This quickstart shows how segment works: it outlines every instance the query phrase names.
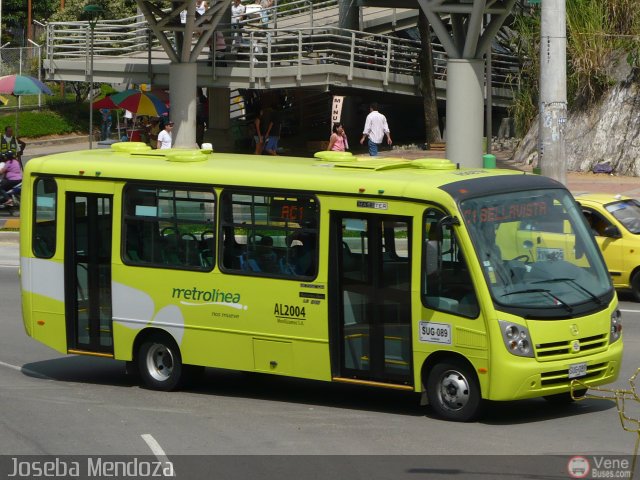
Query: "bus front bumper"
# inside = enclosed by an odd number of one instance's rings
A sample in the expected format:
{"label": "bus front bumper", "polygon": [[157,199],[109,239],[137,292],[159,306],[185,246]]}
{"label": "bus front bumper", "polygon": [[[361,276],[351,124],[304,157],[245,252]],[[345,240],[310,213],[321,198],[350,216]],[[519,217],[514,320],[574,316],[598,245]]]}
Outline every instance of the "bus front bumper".
{"label": "bus front bumper", "polygon": [[[571,383],[574,379],[590,387],[607,384],[615,381],[618,377],[621,365],[623,346],[622,340],[618,340],[602,352],[569,360],[564,360],[541,362],[533,358],[527,358],[512,356],[506,361],[504,357],[493,363],[499,365],[492,369],[491,380],[487,400],[504,401],[531,398],[569,392],[571,388]],[[586,375],[574,378],[569,378],[569,371],[571,366],[578,366],[586,363]]]}

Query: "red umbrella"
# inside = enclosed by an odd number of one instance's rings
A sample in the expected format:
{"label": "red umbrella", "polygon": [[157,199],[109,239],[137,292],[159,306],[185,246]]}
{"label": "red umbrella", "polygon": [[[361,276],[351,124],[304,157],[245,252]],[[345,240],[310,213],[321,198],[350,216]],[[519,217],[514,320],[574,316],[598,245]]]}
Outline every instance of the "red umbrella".
{"label": "red umbrella", "polygon": [[118,108],[113,101],[110,96],[107,96],[93,103],[92,107],[95,109],[104,109],[102,108],[111,109],[116,109]]}

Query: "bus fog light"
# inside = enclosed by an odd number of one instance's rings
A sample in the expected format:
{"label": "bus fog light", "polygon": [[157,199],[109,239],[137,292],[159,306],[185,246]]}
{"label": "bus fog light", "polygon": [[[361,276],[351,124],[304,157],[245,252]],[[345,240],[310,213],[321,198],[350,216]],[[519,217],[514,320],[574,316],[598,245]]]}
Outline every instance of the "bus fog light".
{"label": "bus fog light", "polygon": [[504,343],[510,353],[518,356],[529,357],[534,357],[530,336],[527,328],[521,325],[499,320],[500,329],[502,333]]}

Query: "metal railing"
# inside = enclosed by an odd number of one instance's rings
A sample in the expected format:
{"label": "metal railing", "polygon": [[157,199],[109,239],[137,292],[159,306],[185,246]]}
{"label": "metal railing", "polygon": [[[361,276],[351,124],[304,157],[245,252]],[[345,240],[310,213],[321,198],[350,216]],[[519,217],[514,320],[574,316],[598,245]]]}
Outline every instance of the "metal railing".
{"label": "metal railing", "polygon": [[[290,28],[265,28],[260,19],[258,25],[254,19],[245,23],[238,29],[225,28],[222,24],[218,30],[225,37],[226,45],[223,60],[217,57],[213,64],[213,74],[215,78],[217,68],[224,66],[243,66],[249,68],[252,81],[257,69],[266,69],[267,80],[279,66],[297,66],[297,80],[302,80],[304,65],[331,64],[347,66],[349,80],[353,79],[355,69],[383,72],[383,81],[386,86],[393,75],[415,76],[419,74],[420,42],[391,36],[318,25]],[[94,33],[94,57],[96,61],[106,58],[143,57],[153,54],[154,59],[167,58],[157,40],[148,34],[147,22],[141,15],[118,20],[102,20],[97,23]],[[46,58],[50,73],[54,73],[56,60],[77,58],[86,60],[91,30],[86,22],[56,22],[47,24]],[[520,66],[514,56],[493,52],[493,86],[497,88],[512,88],[512,79]],[[447,56],[441,43],[432,42],[435,79],[446,81]],[[316,12],[325,4],[335,5],[337,0],[328,0],[312,6]],[[212,53],[205,50],[201,57],[201,61],[211,61]],[[283,25],[283,18],[295,10],[279,13],[279,23]]]}
{"label": "metal railing", "polygon": [[[148,23],[142,15],[116,20],[101,20],[96,23],[94,34],[94,56],[117,56],[128,55],[137,51],[146,51],[149,47]],[[52,22],[47,24],[46,33],[46,59],[82,57],[87,57],[87,46],[90,40],[90,28],[88,22]],[[154,38],[151,45],[152,49],[161,49],[158,40]]]}
{"label": "metal railing", "polygon": [[412,75],[419,74],[419,64],[420,42],[382,35],[376,35],[333,27],[313,28],[308,27],[296,29],[266,29],[238,31],[230,30],[222,32],[232,39],[231,55],[216,59],[215,66],[229,65],[230,60],[234,65],[249,67],[250,77],[254,77],[254,69],[266,67],[268,80],[271,70],[280,67],[298,67],[297,79],[302,80],[302,69],[304,65],[334,64],[348,67],[349,71],[348,79],[353,80],[353,70],[357,68],[384,72],[386,85],[391,74]]}

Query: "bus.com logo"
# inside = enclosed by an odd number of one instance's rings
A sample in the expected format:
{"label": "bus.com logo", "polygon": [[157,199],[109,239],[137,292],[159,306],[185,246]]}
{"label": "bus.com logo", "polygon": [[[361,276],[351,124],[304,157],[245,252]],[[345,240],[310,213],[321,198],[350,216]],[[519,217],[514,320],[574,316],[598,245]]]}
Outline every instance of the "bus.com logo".
{"label": "bus.com logo", "polygon": [[571,478],[586,478],[590,472],[591,468],[590,464],[587,458],[580,456],[573,456],[569,461],[567,467],[568,472]]}

